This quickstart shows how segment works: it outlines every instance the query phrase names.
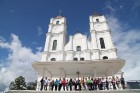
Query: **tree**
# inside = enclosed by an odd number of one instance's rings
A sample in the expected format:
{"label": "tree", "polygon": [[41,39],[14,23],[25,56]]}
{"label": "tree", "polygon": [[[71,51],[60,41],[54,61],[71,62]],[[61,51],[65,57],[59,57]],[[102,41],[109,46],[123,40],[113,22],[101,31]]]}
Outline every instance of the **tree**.
{"label": "tree", "polygon": [[14,81],[13,80],[10,84],[10,87],[8,87],[12,90],[16,89],[16,86]]}
{"label": "tree", "polygon": [[27,83],[25,82],[25,78],[22,76],[17,77],[14,81],[12,81],[9,87],[10,90],[27,90],[25,89],[30,90],[35,90],[36,89],[37,81],[33,82],[29,82]]}
{"label": "tree", "polygon": [[12,81],[9,87],[11,90],[25,90],[26,89],[26,85],[25,78],[22,76],[20,76],[16,78],[15,81]]}
{"label": "tree", "polygon": [[26,86],[27,90],[35,90],[36,88],[37,82],[36,81],[34,82],[28,82]]}

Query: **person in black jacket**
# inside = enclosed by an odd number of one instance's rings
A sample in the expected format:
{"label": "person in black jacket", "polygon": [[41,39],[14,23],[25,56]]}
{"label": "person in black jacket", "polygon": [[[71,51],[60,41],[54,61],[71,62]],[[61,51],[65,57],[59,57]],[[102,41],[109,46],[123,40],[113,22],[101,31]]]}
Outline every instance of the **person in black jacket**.
{"label": "person in black jacket", "polygon": [[79,78],[78,79],[76,82],[78,89],[77,90],[81,91],[81,86]]}
{"label": "person in black jacket", "polygon": [[54,80],[52,80],[50,84],[51,85],[51,89],[53,92],[54,86]]}
{"label": "person in black jacket", "polygon": [[109,84],[107,76],[106,79],[106,89],[109,90]]}
{"label": "person in black jacket", "polygon": [[120,80],[121,84],[123,89],[125,89],[125,81],[123,77],[121,77]]}
{"label": "person in black jacket", "polygon": [[70,91],[72,91],[72,88],[73,82],[71,78],[70,79],[69,81]]}
{"label": "person in black jacket", "polygon": [[41,86],[40,90],[42,91],[43,89],[44,81],[43,77],[40,81],[41,82]]}

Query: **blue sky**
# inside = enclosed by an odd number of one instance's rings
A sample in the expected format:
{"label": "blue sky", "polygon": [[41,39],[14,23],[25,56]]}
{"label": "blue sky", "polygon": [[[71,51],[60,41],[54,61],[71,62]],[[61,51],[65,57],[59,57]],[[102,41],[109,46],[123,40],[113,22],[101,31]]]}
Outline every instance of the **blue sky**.
{"label": "blue sky", "polygon": [[[7,41],[9,38],[11,33],[18,35],[20,39],[25,46],[30,47],[33,49],[37,46],[44,46],[45,34],[47,31],[50,18],[55,17],[60,14],[59,13],[60,8],[62,11],[62,16],[65,16],[67,19],[68,30],[68,34],[74,34],[77,30],[78,28],[81,33],[89,33],[89,16],[93,14],[94,10],[102,14],[107,15],[111,13],[112,13],[120,19],[125,24],[129,24],[133,27],[138,28],[140,28],[138,23],[139,22],[138,18],[139,18],[140,13],[138,10],[139,7],[133,5],[137,1],[135,0],[129,0],[129,2],[126,0],[87,0],[89,1],[83,0],[74,0],[76,1],[70,0],[40,0],[0,0],[0,35],[4,37]],[[41,30],[42,32],[43,33],[38,36],[38,32],[39,28],[41,33]],[[32,42],[36,42],[37,44],[36,45]],[[112,7],[107,7],[110,6]]]}
{"label": "blue sky", "polygon": [[[112,31],[112,37],[115,44],[118,49],[118,56],[124,59],[129,63],[124,67],[124,71],[128,71],[125,69],[129,69],[132,74],[131,70],[135,68],[134,72],[135,71],[140,71],[139,53],[140,37],[139,38],[140,32],[140,0],[0,0],[0,74],[12,75],[12,79],[6,78],[7,76],[0,77],[0,80],[7,79],[7,82],[0,82],[0,87],[4,88],[8,86],[6,83],[10,81],[26,70],[24,70],[16,73],[15,71],[19,69],[15,64],[19,64],[31,69],[31,67],[26,66],[35,60],[39,60],[42,51],[44,47],[45,41],[45,35],[47,32],[50,18],[55,17],[59,15],[59,10],[63,10],[62,11],[61,15],[67,18],[67,27],[68,35],[73,35],[79,30],[83,34],[89,35],[89,17],[95,11],[106,16],[107,20]],[[128,80],[133,79],[140,79],[140,78],[136,78],[131,77],[132,75],[126,72],[126,76]],[[27,74],[25,76],[29,81],[30,79]],[[134,75],[134,77],[138,76],[135,73]],[[16,68],[17,69],[13,69],[13,67]],[[28,57],[25,55],[29,55]]]}

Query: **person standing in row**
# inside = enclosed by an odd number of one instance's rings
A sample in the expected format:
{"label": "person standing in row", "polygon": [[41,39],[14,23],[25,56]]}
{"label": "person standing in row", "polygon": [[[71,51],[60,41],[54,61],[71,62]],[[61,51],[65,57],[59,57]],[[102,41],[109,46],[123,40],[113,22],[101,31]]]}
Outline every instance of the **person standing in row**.
{"label": "person standing in row", "polygon": [[79,92],[80,90],[81,92],[81,83],[78,77],[77,83]]}
{"label": "person standing in row", "polygon": [[48,82],[47,76],[44,81],[44,90],[46,90],[47,92]]}
{"label": "person standing in row", "polygon": [[44,90],[43,89],[44,81],[43,77],[40,81],[41,85],[40,91]]}
{"label": "person standing in row", "polygon": [[112,77],[112,81],[113,89],[116,90],[116,82],[115,77]]}
{"label": "person standing in row", "polygon": [[125,81],[123,77],[124,76],[121,76],[120,81],[123,89],[125,89]]}
{"label": "person standing in row", "polygon": [[107,76],[106,79],[106,89],[109,90],[109,82]]}
{"label": "person standing in row", "polygon": [[62,82],[60,77],[59,82],[58,91],[60,91],[62,86]]}
{"label": "person standing in row", "polygon": [[69,82],[67,78],[66,83],[66,90],[68,91],[69,86]]}
{"label": "person standing in row", "polygon": [[93,81],[93,89],[96,90],[97,90],[98,81],[96,77]]}
{"label": "person standing in row", "polygon": [[84,78],[85,77],[81,78],[80,82],[81,86],[82,91],[83,90],[86,90],[84,79]]}
{"label": "person standing in row", "polygon": [[70,91],[72,91],[73,82],[71,78],[70,79],[69,81]]}
{"label": "person standing in row", "polygon": [[53,92],[54,86],[54,80],[52,80],[50,84],[51,85],[51,89]]}
{"label": "person standing in row", "polygon": [[57,86],[58,88],[59,82],[57,78],[54,83],[55,89],[56,92],[57,90]]}
{"label": "person standing in row", "polygon": [[116,75],[116,85],[117,91],[120,87],[120,80]]}
{"label": "person standing in row", "polygon": [[66,83],[66,81],[64,77],[62,81],[63,90],[65,91]]}

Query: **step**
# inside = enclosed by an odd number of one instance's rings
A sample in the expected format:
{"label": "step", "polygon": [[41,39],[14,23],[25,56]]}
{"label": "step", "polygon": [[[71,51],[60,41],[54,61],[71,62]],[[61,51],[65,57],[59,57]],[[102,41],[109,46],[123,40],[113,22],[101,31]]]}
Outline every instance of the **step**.
{"label": "step", "polygon": [[126,89],[124,90],[107,90],[93,91],[40,91],[26,90],[11,90],[3,93],[140,93],[140,89]]}

